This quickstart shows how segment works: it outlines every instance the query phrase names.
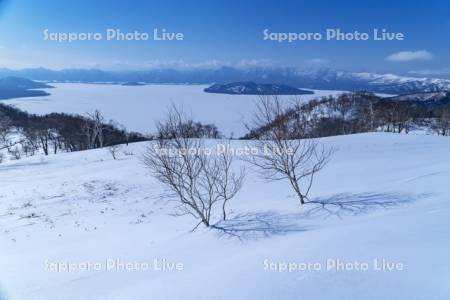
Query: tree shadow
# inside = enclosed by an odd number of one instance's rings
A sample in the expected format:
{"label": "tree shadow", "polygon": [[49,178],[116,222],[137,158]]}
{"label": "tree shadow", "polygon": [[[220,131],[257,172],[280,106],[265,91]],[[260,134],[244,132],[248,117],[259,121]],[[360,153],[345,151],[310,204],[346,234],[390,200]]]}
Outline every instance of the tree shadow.
{"label": "tree shadow", "polygon": [[0,170],[11,170],[20,169],[24,167],[30,167],[37,166],[46,165],[49,163],[46,161],[38,161],[36,162],[15,162],[13,163],[0,166]]}
{"label": "tree shadow", "polygon": [[264,212],[248,213],[234,215],[231,219],[219,222],[211,227],[216,230],[220,237],[226,237],[237,238],[240,240],[256,240],[261,238],[265,238],[276,235],[284,235],[290,233],[304,231],[308,229],[306,226],[298,222],[301,218],[300,213],[290,214],[284,214],[274,211],[268,211]]}
{"label": "tree shadow", "polygon": [[304,217],[310,217],[314,218],[321,217],[326,218],[334,216],[337,217],[342,218],[346,216],[352,216],[369,213],[375,210],[388,209],[403,205],[422,199],[428,198],[431,194],[414,194],[389,192],[387,193],[343,193],[330,196],[317,198],[305,204]]}
{"label": "tree shadow", "polygon": [[212,226],[217,232],[220,237],[236,238],[240,240],[255,240],[278,235],[282,235],[309,230],[313,228],[314,221],[322,220],[331,217],[335,217],[342,218],[346,216],[352,216],[369,213],[375,210],[384,209],[388,209],[407,204],[420,199],[424,199],[430,196],[430,194],[417,194],[395,193],[344,193],[338,194],[328,197],[317,198],[300,207],[298,213],[288,213],[284,214],[279,212],[273,211],[237,214],[225,221],[221,221]]}

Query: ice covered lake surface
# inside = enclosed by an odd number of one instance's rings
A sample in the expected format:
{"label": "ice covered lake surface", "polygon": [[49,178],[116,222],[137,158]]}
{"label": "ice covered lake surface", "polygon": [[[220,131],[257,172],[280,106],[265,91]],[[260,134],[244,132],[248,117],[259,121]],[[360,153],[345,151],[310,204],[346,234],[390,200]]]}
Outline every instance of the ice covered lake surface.
{"label": "ice covered lake surface", "polygon": [[[202,91],[209,85],[161,85],[127,86],[108,84],[51,83],[57,88],[45,89],[52,95],[44,97],[23,98],[4,100],[3,103],[12,104],[31,113],[42,114],[54,112],[61,112],[85,114],[98,108],[107,119],[112,119],[124,125],[130,130],[146,133],[153,131],[155,121],[161,119],[168,107],[174,104],[183,109],[196,120],[206,123],[215,123],[222,132],[228,136],[232,133],[237,137],[246,133],[245,124],[249,120],[258,96],[246,95],[230,95],[206,93]],[[314,90],[315,94],[299,96],[305,101],[326,95],[343,93],[339,91],[328,91]],[[284,99],[290,99],[290,96],[283,96]]]}
{"label": "ice covered lake surface", "polygon": [[[0,164],[0,286],[7,300],[151,299],[155,300],[202,299],[301,299],[324,300],[336,299],[359,300],[379,299],[414,300],[448,300],[450,293],[450,193],[448,186],[450,175],[450,139],[436,136],[372,133],[324,138],[323,143],[338,149],[329,166],[318,175],[311,196],[315,199],[347,203],[360,208],[338,211],[341,218],[325,213],[310,213],[309,207],[299,207],[284,182],[268,184],[249,172],[242,192],[230,203],[231,214],[228,226],[235,229],[241,240],[218,231],[201,228],[192,234],[188,231],[197,223],[187,216],[178,217],[170,216],[174,209],[160,198],[161,187],[149,175],[138,158],[145,144],[130,145],[127,151],[135,154],[113,160],[105,149],[30,158]],[[106,263],[108,259],[129,263],[150,263],[150,271],[133,267],[127,271],[116,265],[107,270]],[[297,264],[298,269],[313,264],[305,270],[277,271],[266,266],[289,264]],[[76,264],[73,271],[51,269],[46,263],[59,263],[62,268],[69,263]],[[183,271],[160,270],[167,263],[183,263]],[[326,260],[347,265],[329,269]],[[359,264],[368,264],[368,270],[350,270]],[[92,270],[83,271],[89,262]],[[244,141],[236,142],[235,146],[243,146]],[[157,267],[152,266],[156,258]]]}

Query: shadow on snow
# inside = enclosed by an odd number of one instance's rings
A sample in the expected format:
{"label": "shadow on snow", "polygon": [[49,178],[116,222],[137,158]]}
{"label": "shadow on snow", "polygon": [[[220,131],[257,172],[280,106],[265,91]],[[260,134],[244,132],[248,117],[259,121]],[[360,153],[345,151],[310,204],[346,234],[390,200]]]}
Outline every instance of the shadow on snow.
{"label": "shadow on snow", "polygon": [[275,211],[238,214],[227,220],[219,222],[211,227],[217,230],[217,232],[220,237],[238,238],[240,240],[254,240],[273,236],[305,231],[311,229],[313,225],[308,225],[307,221],[336,217],[340,218],[368,213],[375,210],[392,208],[418,200],[427,198],[431,194],[417,194],[395,193],[344,193],[338,194],[328,197],[321,197],[313,200],[300,207],[298,213],[289,213],[285,214]]}

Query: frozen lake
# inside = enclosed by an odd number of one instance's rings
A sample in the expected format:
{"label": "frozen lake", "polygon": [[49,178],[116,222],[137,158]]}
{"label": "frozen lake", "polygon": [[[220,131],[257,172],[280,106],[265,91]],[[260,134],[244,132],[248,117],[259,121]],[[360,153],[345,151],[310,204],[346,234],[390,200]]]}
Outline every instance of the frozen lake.
{"label": "frozen lake", "polygon": [[[244,123],[250,119],[258,96],[250,95],[235,95],[213,94],[202,92],[208,85],[161,85],[127,86],[107,84],[55,83],[55,88],[46,90],[52,95],[44,97],[24,98],[11,99],[2,101],[32,113],[41,114],[56,112],[76,113],[83,115],[96,109],[101,111],[105,118],[114,120],[124,125],[130,130],[148,133],[153,131],[155,121],[161,119],[168,107],[174,104],[181,107],[196,120],[205,123],[215,123],[221,131],[227,135],[234,133],[235,138],[246,133]],[[330,91],[314,90],[314,95],[302,95],[300,99],[307,100],[327,95],[341,93],[341,91]],[[292,96],[283,96],[288,100]]]}

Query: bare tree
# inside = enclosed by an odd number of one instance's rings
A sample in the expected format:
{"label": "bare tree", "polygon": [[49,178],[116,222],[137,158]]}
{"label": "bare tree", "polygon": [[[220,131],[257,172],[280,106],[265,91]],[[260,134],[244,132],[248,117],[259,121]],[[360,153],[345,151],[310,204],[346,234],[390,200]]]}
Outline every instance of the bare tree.
{"label": "bare tree", "polygon": [[108,150],[114,160],[116,160],[117,159],[117,155],[121,147],[121,145],[119,145],[115,144],[117,145],[112,145],[108,147]]}
{"label": "bare tree", "polygon": [[90,120],[88,119],[86,119],[82,127],[83,131],[83,134],[86,138],[86,147],[87,149],[91,149],[95,148],[96,134],[95,130],[94,132],[94,127]]}
{"label": "bare tree", "polygon": [[400,103],[396,101],[392,101],[389,105],[388,109],[389,119],[388,128],[387,130],[389,133],[391,125],[392,127],[392,132],[395,133],[396,133],[397,128],[399,128],[402,126],[398,126],[399,121],[398,114],[399,116]]}
{"label": "bare tree", "polygon": [[217,215],[216,208],[221,208],[222,219],[226,219],[226,205],[238,192],[242,186],[244,178],[244,170],[233,172],[233,157],[228,152],[216,153],[212,148],[205,145],[204,138],[192,138],[189,133],[184,131],[190,122],[180,110],[174,107],[169,112],[166,120],[157,124],[159,138],[155,141],[150,143],[143,158],[144,164],[149,168],[156,179],[163,184],[166,189],[164,196],[176,202],[179,210],[175,215],[190,215],[199,221],[194,230],[202,223],[207,227],[212,225],[213,217]]}
{"label": "bare tree", "polygon": [[131,135],[130,133],[124,125],[115,121],[110,121],[111,125],[115,127],[119,130],[122,131],[125,139],[125,143],[127,147],[129,145],[130,135]]}
{"label": "bare tree", "polygon": [[107,127],[105,123],[105,119],[99,110],[96,110],[92,113],[88,113],[83,128],[84,135],[86,136],[87,141],[88,149],[92,149],[97,147],[102,148],[104,145],[105,134]]}
{"label": "bare tree", "polygon": [[442,135],[443,136],[450,135],[450,108],[446,107],[441,109],[439,116],[436,120],[436,123],[434,124],[434,128],[438,134]]}
{"label": "bare tree", "polygon": [[262,96],[257,104],[256,111],[254,115],[253,126],[256,128],[264,128],[257,139],[253,141],[253,147],[255,147],[257,154],[249,157],[246,160],[253,164],[262,177],[271,181],[284,180],[288,180],[296,195],[302,205],[308,202],[308,195],[311,189],[316,173],[325,167],[334,150],[327,148],[314,139],[305,139],[298,135],[298,131],[293,134],[289,116],[293,115],[299,111],[299,107],[296,103],[293,107],[288,107],[282,103],[280,99],[276,96]]}
{"label": "bare tree", "polygon": [[15,146],[11,148],[8,148],[8,153],[9,153],[11,158],[15,160],[20,160],[21,158],[21,149],[17,146]]}
{"label": "bare tree", "polygon": [[0,150],[2,150],[7,149],[8,151],[13,147],[23,142],[23,140],[21,139],[15,139],[15,140],[11,138],[11,134],[14,133],[12,123],[9,117],[4,114],[0,111]]}
{"label": "bare tree", "polygon": [[376,109],[376,105],[378,98],[374,95],[367,93],[360,92],[355,94],[356,99],[354,103],[354,116],[356,120],[356,129],[352,132],[370,132],[375,131],[379,124],[379,120],[380,118]]}
{"label": "bare tree", "polygon": [[8,147],[9,141],[8,137],[11,131],[11,123],[10,119],[1,112],[0,113],[0,149]]}
{"label": "bare tree", "polygon": [[26,157],[35,155],[36,152],[39,148],[31,141],[27,139],[26,139],[21,142],[21,146],[22,150],[26,156]]}
{"label": "bare tree", "polygon": [[245,175],[245,169],[242,167],[238,173],[233,172],[233,156],[225,152],[217,154],[219,156],[216,159],[217,166],[216,175],[219,178],[216,182],[216,191],[219,197],[222,201],[222,220],[226,221],[227,217],[227,212],[226,208],[228,201],[232,199],[238,193],[242,186]]}

